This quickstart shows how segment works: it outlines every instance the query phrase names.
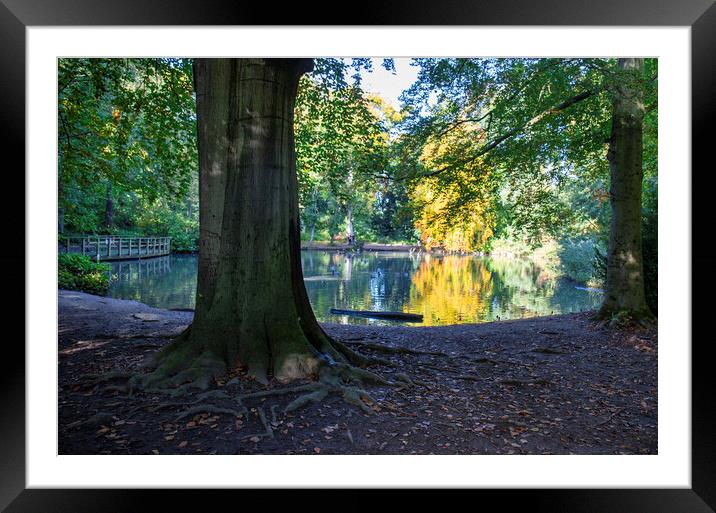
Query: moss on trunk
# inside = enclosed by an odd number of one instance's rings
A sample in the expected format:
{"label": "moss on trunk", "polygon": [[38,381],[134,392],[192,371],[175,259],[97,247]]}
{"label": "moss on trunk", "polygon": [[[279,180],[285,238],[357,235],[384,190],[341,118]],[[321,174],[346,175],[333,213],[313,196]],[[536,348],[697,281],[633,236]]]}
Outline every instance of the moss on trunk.
{"label": "moss on trunk", "polygon": [[251,375],[263,383],[271,375],[283,381],[317,376],[324,363],[357,361],[350,350],[341,351],[322,330],[312,311],[304,285],[300,257],[300,239],[298,215],[298,187],[295,166],[293,115],[298,78],[313,65],[311,59],[198,59],[194,63],[200,167],[200,239],[197,293],[194,321],[186,332],[157,356],[154,377],[177,386],[176,375],[195,379],[202,369],[208,376],[239,366],[246,367]]}
{"label": "moss on trunk", "polygon": [[645,300],[642,251],[641,220],[643,129],[644,108],[642,87],[643,59],[618,59],[619,72],[619,82],[615,87],[613,104],[612,130],[608,154],[611,178],[610,199],[612,212],[607,263],[606,290],[605,298],[599,313],[601,318],[624,317],[637,321],[653,318]]}

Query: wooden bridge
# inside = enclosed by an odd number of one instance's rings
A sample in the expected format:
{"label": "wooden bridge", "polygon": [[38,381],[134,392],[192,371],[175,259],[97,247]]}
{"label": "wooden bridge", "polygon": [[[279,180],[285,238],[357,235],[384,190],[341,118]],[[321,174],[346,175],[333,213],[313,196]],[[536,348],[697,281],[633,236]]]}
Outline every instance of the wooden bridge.
{"label": "wooden bridge", "polygon": [[67,237],[60,240],[58,249],[60,253],[73,253],[80,254],[94,258],[98,261],[107,260],[114,260],[148,258],[169,255],[171,251],[171,237],[135,237],[113,236],[86,236],[84,237]]}

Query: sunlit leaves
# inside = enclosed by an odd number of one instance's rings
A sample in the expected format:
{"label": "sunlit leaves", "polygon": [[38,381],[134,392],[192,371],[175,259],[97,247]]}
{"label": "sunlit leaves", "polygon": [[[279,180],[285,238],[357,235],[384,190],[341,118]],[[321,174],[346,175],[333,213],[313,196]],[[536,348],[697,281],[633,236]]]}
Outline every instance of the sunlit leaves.
{"label": "sunlit leaves", "polygon": [[370,59],[354,59],[350,64],[340,59],[317,59],[314,72],[302,78],[299,87],[295,112],[295,131],[301,214],[303,222],[313,230],[318,222],[332,234],[337,233],[347,213],[359,214],[369,208],[371,191],[374,187],[374,175],[381,172],[384,166],[386,140],[381,120],[375,111],[375,105],[368,99],[355,81],[348,80],[346,74],[370,67]]}
{"label": "sunlit leaves", "polygon": [[101,212],[107,199],[104,190],[111,191],[112,199],[121,205],[140,200],[146,208],[159,198],[180,198],[186,195],[197,167],[194,105],[190,62],[178,59],[60,59],[58,66],[58,133],[60,184],[60,205],[68,229],[79,232],[99,230]]}
{"label": "sunlit leaves", "polygon": [[[647,119],[645,125],[645,171],[647,176],[656,176],[656,60],[647,58],[646,77],[625,77],[617,71],[614,59],[413,59],[420,68],[418,80],[401,98],[411,105],[410,115],[403,120],[402,128],[408,135],[403,154],[410,164],[405,167],[415,176],[442,176],[444,182],[461,182],[456,172],[470,170],[471,162],[483,162],[479,169],[488,168],[499,190],[504,191],[497,209],[523,230],[534,236],[568,227],[575,217],[569,210],[569,202],[579,201],[579,197],[565,195],[566,184],[570,184],[572,193],[591,184],[608,181],[608,166],[605,158],[611,126],[611,93],[625,80],[638,80],[647,93]],[[425,160],[427,151],[432,158]]]}

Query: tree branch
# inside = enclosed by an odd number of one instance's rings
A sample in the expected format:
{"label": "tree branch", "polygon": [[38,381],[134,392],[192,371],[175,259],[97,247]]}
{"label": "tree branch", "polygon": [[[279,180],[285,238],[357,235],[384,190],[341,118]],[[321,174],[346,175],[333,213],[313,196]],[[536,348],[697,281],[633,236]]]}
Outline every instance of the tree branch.
{"label": "tree branch", "polygon": [[530,119],[521,126],[513,129],[494,139],[481,148],[478,152],[465,159],[458,162],[430,172],[419,175],[421,177],[427,177],[434,176],[454,168],[468,164],[476,160],[481,156],[489,152],[497,147],[507,140],[515,136],[525,132],[531,127],[541,121],[545,118],[563,111],[576,104],[596,94],[596,90],[587,90],[566,100],[555,106],[543,111]]}
{"label": "tree branch", "polygon": [[[547,71],[559,64],[564,64],[574,60],[575,59],[568,59],[564,60],[558,59],[553,61],[549,61],[545,66],[534,71],[531,76],[519,85],[502,103],[508,103],[512,101],[523,92],[529,85],[533,83],[535,79]],[[477,118],[466,118],[450,123],[439,133],[435,136],[438,138],[442,137],[462,124],[474,122],[479,122],[489,117],[491,121],[495,108],[494,106],[485,113]]]}

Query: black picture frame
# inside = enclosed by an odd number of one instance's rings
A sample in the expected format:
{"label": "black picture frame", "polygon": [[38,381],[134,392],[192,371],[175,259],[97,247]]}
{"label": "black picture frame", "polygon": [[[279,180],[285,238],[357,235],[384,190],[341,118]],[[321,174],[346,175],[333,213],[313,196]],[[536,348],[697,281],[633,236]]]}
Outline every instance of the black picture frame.
{"label": "black picture frame", "polygon": [[[709,290],[716,290],[712,270],[716,261],[705,241],[710,233],[714,167],[710,154],[711,140],[708,129],[714,120],[716,81],[716,7],[711,0],[561,0],[401,1],[353,4],[339,17],[344,5],[249,3],[207,0],[126,0],[119,2],[92,0],[0,0],[0,142],[6,179],[16,178],[12,191],[25,191],[23,171],[25,167],[25,29],[32,26],[127,25],[344,25],[453,25],[691,26],[692,58],[692,268],[705,275],[692,285],[692,310],[692,489],[557,489],[450,491],[450,503],[442,495],[413,489],[408,496],[413,504],[449,506],[455,500],[467,499],[477,507],[498,500],[501,509],[526,511],[613,512],[713,512],[716,507],[716,423],[712,414],[714,383],[713,361],[707,354],[712,337],[708,337]],[[4,324],[14,324],[22,333],[14,337],[6,333],[0,365],[0,403],[3,414],[0,420],[0,509],[9,512],[96,512],[142,511],[152,508],[153,499],[160,499],[163,511],[208,508],[206,493],[211,493],[212,501],[225,498],[238,507],[258,500],[275,506],[277,501],[310,507],[359,511],[375,507],[383,501],[379,491],[349,491],[336,498],[335,491],[321,491],[320,503],[305,500],[306,490],[217,490],[199,492],[187,490],[133,490],[25,489],[25,352],[18,340],[25,337],[18,320],[25,317],[24,275],[10,272],[3,282],[10,296]],[[11,201],[4,220],[13,226],[5,235],[15,241],[14,249],[0,258],[5,269],[25,268],[25,224],[17,222],[18,212],[25,212],[24,194],[5,194]],[[334,19],[318,21],[318,12],[333,12]],[[6,164],[10,156],[16,157],[15,165]],[[685,179],[689,179],[689,170],[683,170]],[[689,343],[685,340],[661,343]]]}

